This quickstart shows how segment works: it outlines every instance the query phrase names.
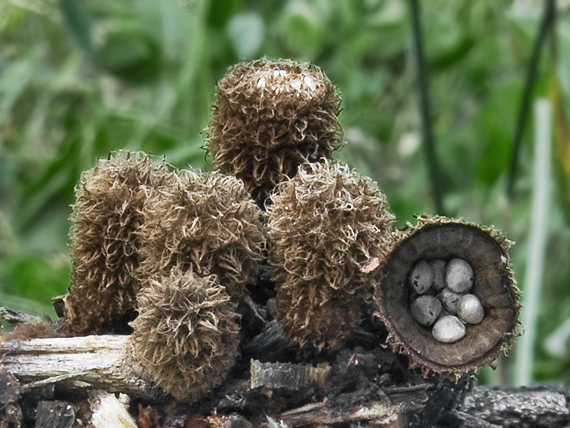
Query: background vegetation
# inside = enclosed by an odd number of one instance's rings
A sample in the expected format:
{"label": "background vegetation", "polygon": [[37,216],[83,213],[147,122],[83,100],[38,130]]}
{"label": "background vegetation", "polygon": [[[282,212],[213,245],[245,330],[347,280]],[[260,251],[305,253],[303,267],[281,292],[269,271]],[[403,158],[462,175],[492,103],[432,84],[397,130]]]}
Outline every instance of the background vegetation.
{"label": "background vegetation", "polygon": [[[384,190],[400,225],[413,220],[413,214],[435,213],[421,135],[415,67],[412,55],[410,14],[405,0],[89,0],[0,0],[0,304],[38,314],[54,316],[49,299],[66,291],[70,268],[67,244],[69,206],[80,174],[118,147],[165,156],[174,166],[208,169],[202,130],[207,125],[215,84],[230,65],[242,59],[265,56],[309,60],[319,65],[340,88],[344,102],[341,116],[347,146],[336,156],[376,180]],[[446,214],[501,228],[517,244],[512,255],[519,284],[523,290],[532,197],[532,120],[528,122],[521,148],[513,200],[506,198],[507,175],[526,72],[541,16],[541,1],[486,0],[472,1],[421,0],[424,43],[429,70],[433,128],[442,177],[441,190]],[[559,5],[556,39],[543,53],[534,95],[551,99],[555,113],[553,201],[548,214],[548,241],[538,322],[534,376],[539,382],[570,382],[569,336],[570,332],[570,141],[566,132],[565,106],[570,98],[570,19],[565,5]]]}

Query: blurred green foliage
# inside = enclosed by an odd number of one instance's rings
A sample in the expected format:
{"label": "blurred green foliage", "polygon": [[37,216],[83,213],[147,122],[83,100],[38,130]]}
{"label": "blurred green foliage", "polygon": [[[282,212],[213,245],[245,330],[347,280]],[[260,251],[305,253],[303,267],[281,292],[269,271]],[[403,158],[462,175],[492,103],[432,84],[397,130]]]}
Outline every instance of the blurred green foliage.
{"label": "blurred green foliage", "polygon": [[[338,86],[343,96],[342,120],[348,145],[336,156],[380,183],[401,226],[412,219],[414,214],[434,212],[421,141],[414,62],[410,56],[411,33],[408,4],[401,0],[83,0],[0,0],[0,303],[37,314],[53,315],[49,299],[67,290],[70,266],[66,244],[69,225],[67,220],[79,175],[115,149],[126,148],[165,157],[173,166],[208,169],[202,130],[207,126],[216,81],[238,60],[264,56],[309,60],[319,65]],[[528,61],[538,26],[541,1],[483,0],[468,2],[421,0],[425,48],[430,71],[430,89],[437,154],[442,167],[444,203],[448,213],[475,222],[497,225],[518,243],[512,256],[521,288],[529,223],[532,155],[530,122],[523,143],[516,185],[517,198],[511,203],[505,197],[506,175],[511,153],[512,139]],[[570,17],[561,9],[556,33],[558,57],[545,53],[535,94],[558,99],[556,161],[559,168],[549,226],[550,233],[538,334],[535,375],[538,380],[570,382],[570,352],[547,353],[542,342],[570,318],[570,231],[569,214],[570,163],[569,140],[561,130],[568,119],[564,107],[570,98]],[[559,335],[566,350],[568,334]]]}

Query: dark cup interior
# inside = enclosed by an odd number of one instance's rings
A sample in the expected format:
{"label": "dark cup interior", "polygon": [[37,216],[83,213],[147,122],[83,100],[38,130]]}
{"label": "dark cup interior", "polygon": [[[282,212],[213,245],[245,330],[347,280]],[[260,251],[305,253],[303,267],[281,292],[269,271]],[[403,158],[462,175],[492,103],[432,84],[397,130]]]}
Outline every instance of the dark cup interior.
{"label": "dark cup interior", "polygon": [[[516,326],[518,312],[515,292],[512,284],[508,258],[500,244],[488,233],[472,225],[460,223],[444,223],[425,226],[400,242],[391,253],[382,271],[382,278],[379,285],[379,300],[384,307],[383,312],[391,330],[408,351],[416,353],[420,358],[438,366],[453,367],[474,363],[496,353],[513,332]],[[485,317],[480,324],[467,326],[466,337],[454,343],[446,344],[437,341],[432,337],[430,329],[421,326],[414,320],[409,310],[409,294],[408,275],[417,260],[448,259],[457,258],[465,259],[474,269],[474,284],[470,292],[480,299],[485,311]]]}

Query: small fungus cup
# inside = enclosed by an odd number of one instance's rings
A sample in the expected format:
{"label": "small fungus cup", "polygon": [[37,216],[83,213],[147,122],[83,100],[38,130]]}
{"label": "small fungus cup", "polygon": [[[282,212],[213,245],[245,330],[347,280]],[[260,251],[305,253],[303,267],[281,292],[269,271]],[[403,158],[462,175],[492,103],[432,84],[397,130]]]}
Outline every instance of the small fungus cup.
{"label": "small fungus cup", "polygon": [[[420,217],[417,226],[397,243],[377,271],[375,282],[375,300],[378,307],[377,314],[389,330],[389,342],[395,351],[408,355],[412,366],[421,368],[425,376],[432,372],[451,374],[457,379],[464,373],[490,363],[503,351],[508,348],[511,338],[516,335],[520,305],[518,301],[519,292],[515,285],[512,270],[507,253],[512,243],[493,229],[485,228],[458,220]],[[461,287],[463,294],[459,293],[458,310],[464,298],[462,313],[468,319],[463,319],[456,313],[451,315],[444,299],[438,285],[423,286],[420,293],[413,283],[414,269],[436,260],[444,260],[448,263],[459,258],[463,270],[467,264],[473,269],[472,285]],[[415,313],[419,294],[439,298],[444,309],[435,325],[419,322]],[[446,331],[450,325],[454,331]],[[483,316],[477,302],[482,306]]]}

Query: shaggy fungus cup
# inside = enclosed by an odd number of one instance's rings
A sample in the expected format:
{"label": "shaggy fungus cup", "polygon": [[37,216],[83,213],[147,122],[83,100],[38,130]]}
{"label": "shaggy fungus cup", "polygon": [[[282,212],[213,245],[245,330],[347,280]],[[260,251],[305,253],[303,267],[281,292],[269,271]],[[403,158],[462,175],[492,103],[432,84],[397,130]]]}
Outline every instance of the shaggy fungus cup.
{"label": "shaggy fungus cup", "polygon": [[201,276],[216,274],[220,283],[225,286],[230,296],[238,300],[246,295],[246,284],[256,281],[257,263],[263,259],[265,250],[266,238],[262,222],[262,212],[244,188],[243,183],[235,177],[213,172],[208,175],[200,174],[190,171],[182,171],[178,175],[174,184],[153,195],[145,206],[143,213],[144,222],[140,230],[140,236],[144,243],[140,251],[142,260],[138,273],[143,285],[156,274],[166,274],[175,266],[184,271],[189,270]]}
{"label": "shaggy fungus cup", "polygon": [[308,63],[301,63],[288,60],[276,60],[261,59],[238,64],[230,69],[227,74],[217,85],[217,99],[212,108],[212,117],[208,130],[208,152],[213,158],[212,169],[240,178],[258,205],[262,207],[269,194],[278,183],[295,175],[299,165],[305,162],[314,162],[323,157],[328,159],[332,152],[342,146],[342,129],[337,117],[340,111],[340,99],[337,89],[318,67]]}
{"label": "shaggy fungus cup", "polygon": [[111,333],[125,330],[129,315],[133,315],[136,305],[136,295],[140,287],[136,272],[141,262],[139,230],[144,220],[142,212],[149,197],[164,188],[172,185],[174,178],[165,161],[154,162],[144,153],[119,151],[108,159],[100,160],[97,166],[83,173],[75,191],[76,198],[70,218],[72,225],[70,234],[72,267],[70,290],[64,301],[64,328],[69,335],[81,335]]}
{"label": "shaggy fungus cup", "polygon": [[137,295],[139,315],[131,324],[134,330],[129,339],[132,346],[134,358],[139,362],[149,376],[167,392],[179,400],[190,402],[196,401],[223,381],[232,367],[238,353],[239,335],[238,315],[236,311],[236,305],[231,300],[224,286],[220,285],[215,275],[200,277],[191,272],[184,272],[177,267],[172,269],[168,275],[157,275]]}
{"label": "shaggy fungus cup", "polygon": [[343,165],[324,161],[303,166],[294,178],[279,185],[268,208],[268,234],[270,241],[270,258],[276,283],[278,318],[287,337],[302,346],[309,342],[318,349],[338,347],[355,328],[360,320],[359,302],[370,292],[372,273],[389,250],[392,240],[392,225],[393,215],[389,212],[385,198],[374,182]]}
{"label": "shaggy fungus cup", "polygon": [[[429,371],[452,374],[458,377],[463,373],[489,363],[495,359],[499,352],[507,348],[511,339],[516,333],[519,309],[518,294],[507,253],[511,243],[493,230],[454,220],[421,217],[416,228],[396,244],[379,269],[376,281],[375,299],[379,310],[377,314],[389,329],[389,342],[396,351],[408,355],[412,366],[420,367],[426,375]],[[433,270],[434,260],[441,270],[442,260],[446,262],[445,288],[435,279],[438,275]]]}

